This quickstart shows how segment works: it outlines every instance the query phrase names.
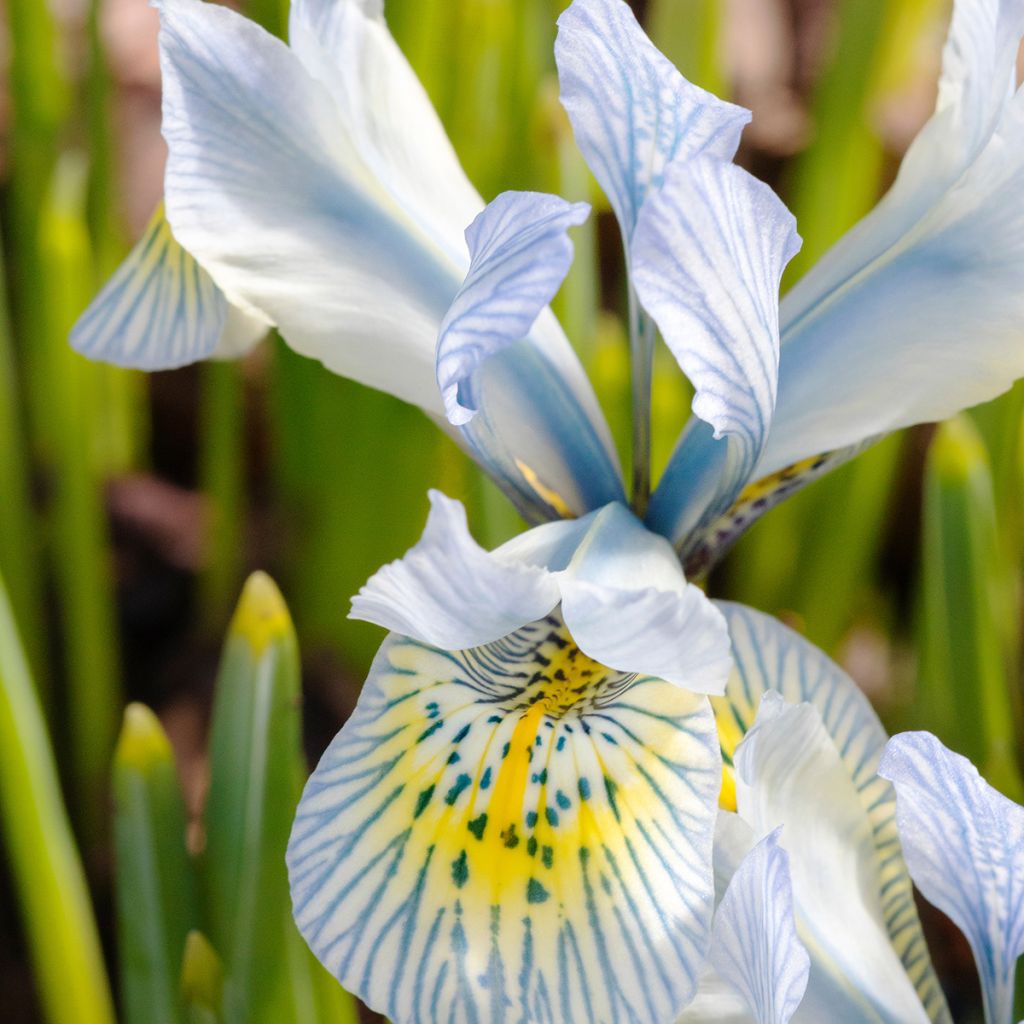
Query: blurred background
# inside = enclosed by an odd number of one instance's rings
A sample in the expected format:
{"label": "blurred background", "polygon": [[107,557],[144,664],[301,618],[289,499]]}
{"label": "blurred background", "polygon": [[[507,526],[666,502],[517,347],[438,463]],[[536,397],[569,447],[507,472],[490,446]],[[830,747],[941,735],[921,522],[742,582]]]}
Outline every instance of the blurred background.
{"label": "blurred background", "polygon": [[[187,919],[147,936],[117,891],[129,869],[152,881],[177,854],[159,847],[168,832],[213,857],[202,810],[211,774],[228,786],[251,769],[250,747],[208,741],[212,703],[244,702],[245,673],[258,680],[267,665],[237,642],[251,626],[240,612],[218,673],[224,635],[247,573],[263,568],[277,581],[290,609],[301,654],[303,754],[311,765],[351,710],[382,631],[345,619],[349,598],[375,569],[413,545],[426,518],[428,485],[466,500],[478,540],[493,545],[521,527],[502,497],[418,411],[325,372],[272,337],[241,364],[209,364],[148,376],[88,363],[66,345],[69,328],[144,228],[163,191],[156,16],[145,0],[4,0],[0,96],[0,226],[4,269],[0,299],[0,565],[11,612],[0,606],[0,825],[8,856],[0,862],[0,1017],[6,1024],[108,1022],[110,986],[126,1023],[263,1019],[258,999],[243,1016],[219,1003],[219,977],[243,954],[193,939],[186,962],[187,1011],[158,1009],[159,997],[131,975],[134,950],[169,942],[168,978],[178,985]],[[868,692],[889,728],[926,727],[973,760],[1008,795],[1021,800],[1021,518],[1024,511],[1024,389],[946,423],[893,436],[765,517],[708,582],[711,591],[780,615],[839,660]],[[949,0],[636,0],[633,6],[654,40],[691,80],[754,110],[739,162],[775,187],[796,215],[805,244],[786,277],[791,282],[879,198],[932,105]],[[388,24],[432,97],[471,177],[488,200],[505,188],[537,188],[596,202],[598,214],[576,234],[577,262],[555,306],[592,377],[628,464],[628,355],[623,323],[623,267],[616,225],[581,161],[557,98],[552,47],[561,0],[387,0]],[[933,952],[958,1020],[977,1020],[977,989],[967,948],[938,915],[926,914]],[[667,353],[661,353],[654,386],[655,473],[663,466],[688,413],[690,391]],[[354,1008],[329,996],[314,977],[312,1002],[275,1010],[274,1021],[353,1021]],[[284,629],[271,673],[297,720],[288,742],[298,749],[298,682],[292,633]],[[288,0],[253,0],[238,7],[283,36]],[[269,976],[297,952],[289,941],[246,956]],[[154,897],[169,922],[191,883],[174,882]],[[131,717],[111,768],[125,705],[147,704],[160,718]],[[258,585],[250,599],[273,601]]]}

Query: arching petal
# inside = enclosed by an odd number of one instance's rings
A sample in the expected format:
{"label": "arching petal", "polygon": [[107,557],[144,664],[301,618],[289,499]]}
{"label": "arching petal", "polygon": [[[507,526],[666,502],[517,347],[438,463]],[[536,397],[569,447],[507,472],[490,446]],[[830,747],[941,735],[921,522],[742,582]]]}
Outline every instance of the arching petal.
{"label": "arching petal", "polygon": [[[188,0],[163,0],[161,54],[164,79],[164,134],[170,148],[166,184],[168,214],[176,235],[225,292],[274,321],[289,345],[337,372],[418,405],[440,421],[445,413],[433,371],[437,332],[469,265],[461,224],[453,243],[447,222],[470,202],[465,196],[440,220],[446,201],[425,212],[410,182],[417,144],[432,145],[437,133],[401,127],[403,119],[426,122],[422,92],[409,85],[406,66],[382,42],[383,26],[346,0],[334,10],[307,8],[294,24],[302,58],[247,20],[221,6]],[[544,313],[528,339],[506,349],[480,370],[474,402],[483,412],[457,436],[532,522],[581,513],[622,495],[610,436],[580,363],[550,313]],[[363,26],[352,38],[358,67],[335,68],[323,45],[343,42],[339,26]],[[423,167],[447,166],[448,157],[422,154]],[[325,17],[323,39],[310,39]],[[384,87],[376,77],[392,74],[396,80]],[[382,168],[393,159],[399,170]],[[375,60],[381,46],[390,54]]]}
{"label": "arching petal", "polygon": [[811,704],[787,705],[777,692],[764,695],[756,722],[736,752],[737,806],[740,814],[758,833],[785,825],[799,935],[811,955],[810,977],[800,1014],[810,1021],[925,1023],[929,1018],[890,940],[881,898],[881,881],[870,819],[817,709]]}
{"label": "arching petal", "polygon": [[465,231],[471,257],[469,273],[442,322],[437,346],[436,377],[450,423],[462,425],[474,417],[477,409],[460,400],[460,387],[486,358],[527,336],[537,319],[556,293],[571,266],[573,247],[566,233],[570,226],[582,224],[591,209],[586,203],[571,204],[556,196],[540,193],[504,192],[491,202]]}
{"label": "arching petal", "polygon": [[710,962],[715,971],[743,996],[759,1024],[788,1024],[800,1003],[807,985],[810,963],[807,951],[797,935],[793,913],[793,900],[788,855],[779,845],[779,827],[759,842],[740,864],[716,912],[713,926]]}
{"label": "arching petal", "polygon": [[154,214],[146,230],[123,263],[75,324],[70,336],[71,346],[87,357],[118,365],[149,370],[172,368],[206,358],[216,351],[228,318],[228,301],[209,276],[174,239],[161,206]]}
{"label": "arching petal", "polygon": [[969,760],[948,750],[932,735],[922,731],[898,735],[890,739],[878,770],[880,775],[893,783],[897,796],[897,821],[907,863],[920,892],[959,926],[971,944],[979,972],[989,1024],[1011,1024],[1013,1019],[1015,966],[1024,949],[1024,810],[986,784]]}
{"label": "arching petal", "polygon": [[712,460],[712,488],[693,488],[692,466],[669,466],[653,498],[648,520],[667,537],[688,532],[727,509],[751,475],[768,437],[775,405],[778,367],[778,293],[782,272],[801,244],[792,215],[771,189],[736,166],[706,157],[675,164],[668,170],[662,188],[648,199],[640,215],[633,241],[632,278],[641,302],[656,321],[665,340],[694,387],[693,413],[711,426],[718,444]]}
{"label": "arching petal", "polygon": [[350,138],[326,89],[309,75],[297,55],[257,26],[224,7],[187,0],[168,0],[161,8],[161,60],[163,75],[163,132],[170,148],[165,184],[168,215],[176,236],[222,287],[272,318],[292,348],[323,361],[330,369],[440,413],[431,360],[434,333],[460,277],[460,267],[443,256],[417,224],[404,214],[373,175]]}
{"label": "arching petal", "polygon": [[1024,93],[1013,93],[1017,49],[1024,29],[1024,4],[1019,0],[956,0],[936,113],[911,145],[891,192],[800,281],[782,303],[782,341],[777,412],[760,470],[765,475],[819,452],[834,450],[913,423],[937,420],[1002,393],[1024,372],[1024,348],[1019,344],[1024,308],[1024,205],[1019,200],[1024,180]]}
{"label": "arching petal", "polygon": [[298,927],[326,967],[349,989],[396,1024],[526,1020],[547,1024],[569,1021],[618,1020],[655,1024],[674,1019],[691,996],[707,945],[712,904],[711,841],[720,762],[707,700],[655,679],[611,675],[581,654],[553,617],[489,647],[449,655],[394,636],[385,641],[353,715],[326,753],[303,794],[287,854]]}
{"label": "arching petal", "polygon": [[725,102],[686,81],[647,38],[628,5],[620,0],[575,0],[560,16],[555,52],[561,87],[561,99],[572,123],[576,141],[616,213],[627,247],[641,207],[650,191],[660,187],[666,167],[672,161],[706,153],[728,161],[735,153],[743,127],[750,119],[749,111]]}
{"label": "arching petal", "polygon": [[554,610],[560,598],[556,581],[545,569],[504,560],[479,547],[469,533],[464,506],[436,491],[430,491],[431,512],[421,540],[404,557],[381,568],[353,598],[350,618],[368,621],[436,647],[453,650],[475,647],[502,637]]}
{"label": "arching petal", "polygon": [[385,25],[380,0],[293,0],[289,18],[289,43],[309,73],[329,90],[344,128],[363,160],[400,206],[425,229],[438,246],[459,266],[465,265],[466,251],[463,235],[466,227],[481,210],[484,202],[467,178],[425,90]]}
{"label": "arching petal", "polygon": [[[875,897],[887,928],[889,938],[930,1017],[937,1024],[950,1024],[949,1012],[930,959],[914,903],[912,882],[901,854],[895,816],[895,795],[891,787],[875,773],[888,736],[863,693],[845,673],[819,650],[772,617],[737,604],[716,602],[728,621],[735,667],[724,698],[713,698],[726,766],[723,799],[727,804],[734,785],[732,760],[739,742],[754,723],[763,694],[774,689],[790,704],[809,703],[817,710],[869,822],[874,849],[872,873],[879,879]],[[798,845],[787,825],[787,847],[793,857]],[[812,958],[816,957],[814,947],[808,943]]]}

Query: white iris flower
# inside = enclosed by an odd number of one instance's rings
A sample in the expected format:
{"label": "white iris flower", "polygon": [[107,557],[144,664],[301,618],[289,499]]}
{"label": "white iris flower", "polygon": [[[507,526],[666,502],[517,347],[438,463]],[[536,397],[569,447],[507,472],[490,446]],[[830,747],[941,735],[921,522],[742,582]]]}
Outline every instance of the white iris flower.
{"label": "white iris flower", "polygon": [[[575,0],[560,18],[556,54],[564,101],[579,144],[618,217],[628,262],[634,389],[634,483],[630,506],[604,419],[574,352],[547,308],[573,258],[568,233],[589,208],[537,193],[504,193],[486,207],[466,179],[422,89],[389,35],[375,0],[294,0],[288,47],[228,9],[192,0],[162,2],[166,210],[76,327],[72,343],[95,358],[152,368],[241,352],[272,324],[292,347],[332,369],[420,406],[482,464],[535,527],[492,553],[473,542],[461,505],[436,494],[421,543],[372,578],[353,602],[353,615],[390,628],[353,715],[309,780],[288,853],[297,924],[338,980],[398,1024],[418,1022],[666,1022],[689,1020],[944,1022],[950,1019],[923,941],[897,826],[922,889],[961,924],[978,954],[991,1024],[1008,1024],[1013,963],[1021,951],[1021,809],[999,802],[929,738],[899,738],[889,750],[877,775],[886,735],[858,689],[819,653],[766,616],[710,600],[692,583],[763,510],[885,433],[995,396],[1024,372],[1024,205],[1017,198],[1024,158],[1014,60],[1024,25],[1024,0],[958,0],[935,114],[911,148],[891,193],[778,305],[779,278],[799,244],[792,216],[770,189],[731,163],[749,113],[694,87],[653,47],[622,0]],[[695,386],[694,415],[653,495],[649,493],[649,383],[656,330]],[[933,822],[915,810],[936,800],[966,846],[946,856]]]}

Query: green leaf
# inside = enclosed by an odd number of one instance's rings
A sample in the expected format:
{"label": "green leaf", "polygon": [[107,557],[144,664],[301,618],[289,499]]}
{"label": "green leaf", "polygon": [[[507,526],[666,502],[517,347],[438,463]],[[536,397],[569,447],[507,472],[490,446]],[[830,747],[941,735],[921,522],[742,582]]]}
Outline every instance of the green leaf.
{"label": "green leaf", "polygon": [[54,755],[4,587],[0,579],[0,824],[26,931],[41,1001],[48,1024],[115,1024],[114,1012],[94,917],[79,855],[76,849],[58,783]]}
{"label": "green leaf", "polygon": [[223,963],[204,935],[198,931],[190,931],[186,939],[183,955],[180,988],[182,1000],[185,1007],[185,1024],[221,1024],[223,1016],[224,976]]}
{"label": "green leaf", "polygon": [[332,981],[336,994],[326,1001],[320,994],[322,970],[301,940],[293,922],[285,861],[286,846],[306,769],[301,756],[299,668],[296,638],[288,612],[276,585],[263,573],[254,573],[246,584],[228,635],[217,685],[211,740],[211,783],[205,811],[206,839],[202,880],[208,935],[225,964],[224,1021],[228,1024],[340,1024],[351,1020],[351,1002]]}
{"label": "green leaf", "polygon": [[186,936],[198,920],[193,868],[186,849],[186,816],[171,746],[155,714],[140,703],[128,706],[114,758],[113,787],[115,805],[116,893],[124,1024],[182,1024],[184,1008],[179,989]]}
{"label": "green leaf", "polygon": [[965,414],[938,427],[926,466],[920,637],[921,665],[916,697],[915,724],[933,730],[945,743],[969,756],[993,785],[1018,802],[1024,796],[1017,756],[1017,732],[1009,694],[1012,676],[1005,638],[1011,633],[1006,624],[1016,622],[1019,610],[1006,560],[1000,557],[991,471],[988,456],[976,428]]}

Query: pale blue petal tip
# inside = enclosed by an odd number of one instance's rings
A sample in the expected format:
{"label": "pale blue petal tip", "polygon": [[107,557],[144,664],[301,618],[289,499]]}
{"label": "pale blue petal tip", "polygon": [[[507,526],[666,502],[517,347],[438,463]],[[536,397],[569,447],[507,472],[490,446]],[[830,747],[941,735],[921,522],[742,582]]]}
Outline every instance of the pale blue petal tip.
{"label": "pale blue petal tip", "polygon": [[893,783],[897,798],[897,824],[909,870],[920,892],[959,926],[972,946],[979,972],[989,1024],[1012,1024],[1015,965],[1024,950],[1024,809],[989,786],[969,760],[945,748],[936,737],[926,732],[910,732],[893,737],[887,745],[877,773]]}
{"label": "pale blue petal tip", "polygon": [[769,834],[747,855],[733,877],[716,914],[713,930],[711,965],[746,1001],[759,1024],[786,1024],[797,1010],[807,986],[811,958],[796,932],[788,856],[779,843],[781,826]]}
{"label": "pale blue petal tip", "polygon": [[158,211],[140,241],[73,327],[70,338],[72,348],[91,359],[137,369],[158,370],[186,365],[210,356],[216,348],[227,320],[228,304],[222,292],[193,258],[176,242],[162,213]]}
{"label": "pale blue petal tip", "polygon": [[704,152],[727,161],[735,154],[742,129],[750,118],[750,111],[727,103],[688,82],[647,38],[628,5],[620,0],[575,0],[558,20],[559,30],[555,49],[563,104],[571,120],[578,145],[615,210],[625,239],[630,237],[640,209],[651,187],[659,187],[666,167],[674,160],[687,159]]}
{"label": "pale blue petal tip", "polygon": [[471,257],[470,269],[441,326],[437,345],[436,374],[449,422],[457,426],[467,423],[477,410],[460,402],[459,388],[484,360],[511,344],[526,337],[536,320],[559,288],[571,264],[573,249],[566,233],[569,227],[581,224],[589,214],[589,204],[573,204],[550,194],[506,191],[489,204],[465,231]]}

